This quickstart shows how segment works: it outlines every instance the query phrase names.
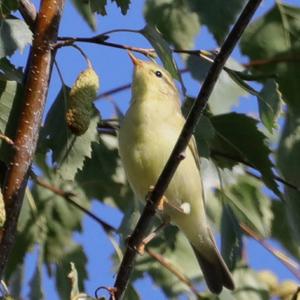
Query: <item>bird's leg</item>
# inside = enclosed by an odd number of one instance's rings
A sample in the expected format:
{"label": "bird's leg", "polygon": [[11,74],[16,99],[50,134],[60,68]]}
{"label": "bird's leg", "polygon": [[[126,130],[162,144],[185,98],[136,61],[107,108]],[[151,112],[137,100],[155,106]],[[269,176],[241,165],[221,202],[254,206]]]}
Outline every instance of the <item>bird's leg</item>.
{"label": "bird's leg", "polygon": [[[177,205],[169,201],[166,196],[163,195],[159,202],[157,206],[157,210],[161,212],[163,212],[167,206],[168,207],[171,208],[177,211],[178,212],[185,214],[189,214],[191,209],[190,204],[186,202],[182,203],[181,205]],[[150,186],[149,191],[147,198],[148,200],[149,198],[149,197],[154,188],[154,186]]]}
{"label": "bird's leg", "polygon": [[162,231],[170,222],[170,218],[168,217],[164,217],[163,221],[156,229],[143,239],[143,241],[136,247],[136,251],[141,255],[143,255],[145,251],[145,246],[158,235],[158,233]]}

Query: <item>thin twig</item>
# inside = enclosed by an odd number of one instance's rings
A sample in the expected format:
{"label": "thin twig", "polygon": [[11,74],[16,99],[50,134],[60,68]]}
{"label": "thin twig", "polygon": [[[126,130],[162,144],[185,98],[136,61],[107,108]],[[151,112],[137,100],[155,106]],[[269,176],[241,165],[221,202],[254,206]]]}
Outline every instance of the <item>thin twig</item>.
{"label": "thin twig", "polygon": [[141,216],[131,236],[128,241],[128,245],[119,269],[114,286],[117,288],[116,299],[121,299],[128,284],[130,276],[133,270],[135,259],[137,254],[135,250],[141,244],[147,229],[151,223],[152,219],[155,214],[156,208],[179,164],[182,158],[180,154],[184,152],[203,111],[207,105],[208,99],[211,94],[218,77],[225,63],[239,39],[262,0],[249,0],[246,6],[226,39],[209,71],[191,111],[176,144],[168,161],[153,190],[148,200]]}
{"label": "thin twig", "polygon": [[[219,156],[235,162],[241,163],[248,167],[253,168],[253,169],[257,170],[255,166],[245,160],[241,159],[243,158],[238,158],[222,152],[217,150],[212,150],[211,153],[212,157],[217,156]],[[279,176],[275,175],[274,174],[274,179],[279,182],[295,190],[300,192],[300,187],[297,186]],[[263,181],[262,178],[256,175],[251,172],[247,173],[251,176]]]}
{"label": "thin twig", "polygon": [[76,42],[83,42],[99,44],[110,47],[115,48],[127,50],[134,52],[137,52],[143,54],[147,56],[153,56],[155,52],[154,49],[137,47],[121,44],[104,41],[107,37],[105,35],[105,39],[102,35],[98,35],[96,36],[87,38],[83,37],[59,37],[58,40],[60,41],[54,44],[53,45],[54,48],[60,47],[69,46],[75,43]]}
{"label": "thin twig", "polygon": [[0,278],[2,278],[5,266],[16,236],[16,227],[28,179],[28,172],[30,168],[36,148],[37,142],[39,136],[40,126],[44,110],[44,106],[48,90],[55,53],[51,47],[51,44],[56,41],[60,18],[64,5],[65,0],[43,0],[40,7],[39,16],[35,23],[33,43],[27,65],[24,86],[24,95],[22,99],[22,109],[18,117],[16,128],[16,134],[14,138],[14,150],[11,156],[7,173],[6,180],[3,191],[3,196],[7,218],[3,228],[0,230]]}
{"label": "thin twig", "polygon": [[[108,233],[113,233],[117,232],[117,229],[104,221],[94,214],[87,209],[82,206],[72,199],[72,198],[77,196],[71,192],[67,192],[57,187],[50,184],[46,181],[39,177],[32,171],[30,173],[31,178],[39,185],[49,190],[65,199],[68,202],[83,212],[95,221]],[[165,258],[159,254],[147,248],[145,250],[148,254],[176,276],[179,280],[186,284],[197,297],[201,296],[197,291],[190,280],[183,274],[177,270],[175,266]],[[98,290],[103,288],[103,287],[96,289]]]}
{"label": "thin twig", "polygon": [[261,237],[250,228],[247,225],[240,223],[240,227],[244,233],[245,233],[262,245],[262,246],[280,261],[284,266],[300,280],[300,272],[299,265],[294,261],[286,255],[280,251],[269,244],[266,240]]}
{"label": "thin twig", "polygon": [[108,233],[116,232],[117,230],[113,226],[109,224],[104,221],[87,209],[85,208],[75,201],[72,199],[77,195],[72,192],[65,191],[57,187],[52,185],[46,181],[39,177],[32,171],[30,173],[31,178],[39,185],[51,191],[55,194],[59,195],[72,205],[76,207],[87,215],[95,221],[100,225],[101,225],[104,230]]}
{"label": "thin twig", "polygon": [[148,254],[150,256],[157,261],[164,267],[168,270],[174,275],[182,282],[195,294],[198,299],[200,299],[201,295],[193,285],[189,278],[187,277],[181,272],[167,259],[158,253],[155,252],[147,247],[146,246],[145,250]]}

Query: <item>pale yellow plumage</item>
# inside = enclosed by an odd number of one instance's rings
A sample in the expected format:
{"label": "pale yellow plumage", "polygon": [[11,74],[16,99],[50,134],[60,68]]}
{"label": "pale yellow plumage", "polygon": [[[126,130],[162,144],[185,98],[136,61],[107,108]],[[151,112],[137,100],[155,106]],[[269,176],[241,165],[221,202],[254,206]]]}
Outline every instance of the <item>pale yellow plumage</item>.
{"label": "pale yellow plumage", "polygon": [[[181,112],[178,91],[169,73],[161,67],[151,62],[144,62],[130,55],[135,66],[132,88],[132,102],[121,125],[119,136],[119,150],[126,174],[133,190],[140,199],[144,199],[150,187],[155,184],[165,165],[177,140],[185,121]],[[190,213],[182,213],[167,205],[164,212],[183,231],[193,247],[211,292],[219,293],[223,286],[233,289],[233,283],[230,274],[217,249],[207,224],[204,205],[198,153],[194,139],[191,139],[185,154],[185,158],[180,164],[165,194],[166,198],[176,207],[189,207]]]}

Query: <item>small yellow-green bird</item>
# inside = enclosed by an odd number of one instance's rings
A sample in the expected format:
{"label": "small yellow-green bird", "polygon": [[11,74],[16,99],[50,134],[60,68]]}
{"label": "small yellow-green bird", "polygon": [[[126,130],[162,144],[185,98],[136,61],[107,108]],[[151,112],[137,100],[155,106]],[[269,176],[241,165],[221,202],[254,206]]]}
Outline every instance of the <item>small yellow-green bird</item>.
{"label": "small yellow-green bird", "polygon": [[[132,98],[130,107],[121,123],[119,134],[119,153],[129,182],[137,197],[144,199],[148,192],[150,187],[155,184],[165,165],[184,125],[185,121],[181,111],[179,93],[171,76],[167,70],[152,62],[146,62],[138,59],[130,53],[129,54],[134,66],[134,73],[132,87]],[[199,168],[200,162],[194,138],[192,138],[186,151],[185,156],[173,177],[165,193],[167,202],[162,213],[169,217],[184,233],[192,246],[205,278],[207,285],[211,292],[219,294],[224,286],[229,289],[234,290],[234,283],[230,273],[217,248],[206,218],[201,177]]]}

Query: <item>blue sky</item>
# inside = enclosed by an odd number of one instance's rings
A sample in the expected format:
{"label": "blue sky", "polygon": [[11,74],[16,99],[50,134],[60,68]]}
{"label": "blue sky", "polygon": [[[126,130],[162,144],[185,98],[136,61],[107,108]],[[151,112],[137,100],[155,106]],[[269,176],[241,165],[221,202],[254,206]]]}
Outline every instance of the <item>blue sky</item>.
{"label": "blue sky", "polygon": [[[113,251],[113,247],[101,228],[91,219],[84,217],[83,234],[75,234],[75,239],[84,245],[89,260],[88,264],[89,278],[86,284],[86,292],[92,295],[97,287],[105,285],[110,286],[114,284],[114,273],[110,258]],[[104,92],[116,87],[131,82],[132,66],[126,51],[93,44],[79,44],[88,55],[100,77],[100,92]],[[98,28],[97,33],[99,33],[118,28],[140,29],[146,25],[143,16],[143,9],[144,1],[134,1],[126,17],[122,15],[116,5],[109,2],[107,10],[109,16],[97,18]],[[252,266],[256,269],[272,269],[280,279],[295,278],[281,263],[254,241],[247,239],[247,255]],[[65,81],[68,85],[72,85],[79,72],[86,68],[86,63],[77,50],[69,47],[58,50],[57,60]],[[67,1],[60,27],[60,36],[75,36],[86,37],[94,34],[74,9],[71,3]],[[143,280],[138,281],[136,285],[143,299],[166,299],[159,289],[148,277]],[[95,201],[92,207],[94,213],[111,224],[118,226],[121,216],[119,212],[112,208]],[[109,41],[141,47],[151,47],[145,39],[140,35],[132,33],[114,33]],[[215,48],[216,44],[208,31],[203,27],[196,41],[195,49],[210,49]],[[48,109],[60,88],[61,84],[56,70],[54,67],[47,104]],[[44,280],[44,288],[46,299],[58,300],[53,283],[47,276],[46,272],[43,272]],[[96,102],[104,118],[112,117],[113,108],[109,98]],[[130,90],[115,95],[112,99],[118,103],[124,112],[130,99]],[[183,79],[190,95],[196,95],[199,90],[199,84],[188,75],[184,75]],[[26,259],[26,281],[32,275],[34,263],[36,259],[36,251]],[[244,111],[251,112],[257,109],[256,101],[252,100],[243,101],[240,107],[236,108],[237,111]],[[23,55],[16,54],[12,60],[18,65],[24,65],[28,49]],[[275,1],[265,0],[257,14],[260,15],[272,5]],[[239,61],[246,61],[237,48],[232,56]],[[177,56],[178,65],[183,65],[178,56]],[[28,287],[24,291],[24,296],[28,295]],[[297,0],[288,2],[295,4]]]}

